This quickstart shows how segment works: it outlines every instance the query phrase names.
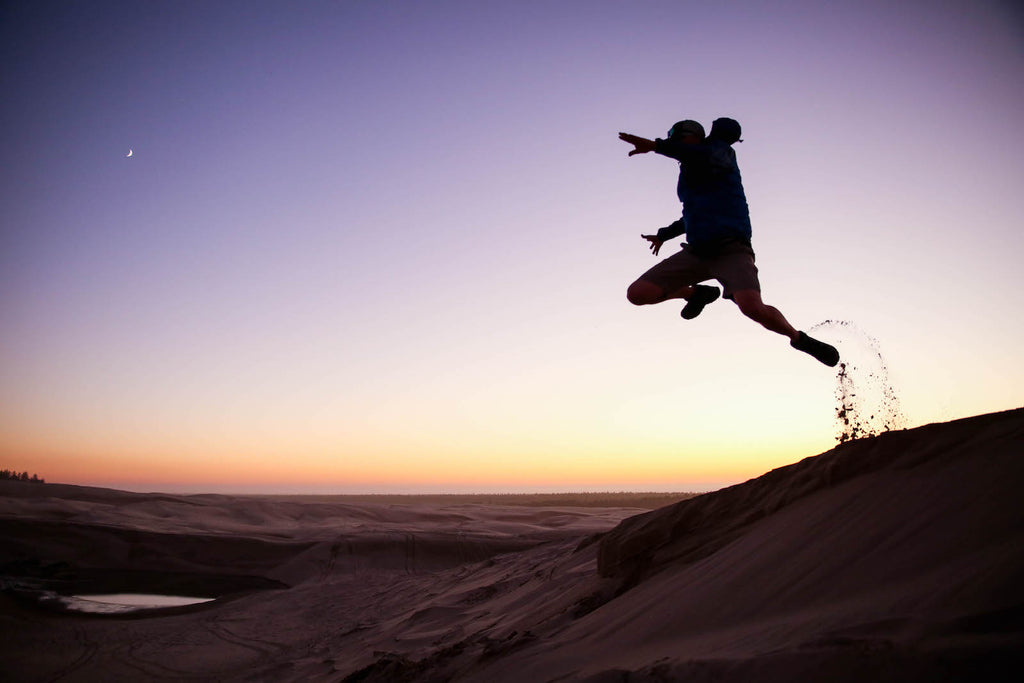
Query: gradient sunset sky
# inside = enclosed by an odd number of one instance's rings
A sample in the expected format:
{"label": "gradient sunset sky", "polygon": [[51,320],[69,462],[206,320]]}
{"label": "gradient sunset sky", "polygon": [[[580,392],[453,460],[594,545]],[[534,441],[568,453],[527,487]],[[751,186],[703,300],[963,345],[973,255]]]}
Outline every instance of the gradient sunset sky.
{"label": "gradient sunset sky", "polygon": [[[826,320],[843,320],[877,341],[908,427],[1024,405],[1024,276],[1024,15],[1011,1],[617,2],[124,1],[40,2],[0,4],[0,197],[0,467],[36,472],[50,481],[146,490],[328,492],[702,490],[734,483],[834,446],[837,375],[719,301],[688,323],[675,303],[638,308],[625,301],[625,286],[657,261],[639,237],[677,219],[676,163],[655,154],[629,158],[619,130],[657,138],[679,119],[737,118],[745,130],[737,151],[749,201],[764,297],[802,330]],[[856,354],[833,328],[818,335]]]}

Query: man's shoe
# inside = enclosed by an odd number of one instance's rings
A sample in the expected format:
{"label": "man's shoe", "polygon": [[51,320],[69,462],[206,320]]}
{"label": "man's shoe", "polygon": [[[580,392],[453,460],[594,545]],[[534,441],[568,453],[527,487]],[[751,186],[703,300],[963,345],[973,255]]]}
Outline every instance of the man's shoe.
{"label": "man's shoe", "polygon": [[681,312],[681,317],[687,320],[691,320],[699,315],[707,304],[709,304],[716,300],[720,295],[720,291],[718,287],[699,285],[695,285],[693,294],[684,307]]}
{"label": "man's shoe", "polygon": [[840,357],[836,348],[826,343],[815,339],[801,331],[796,339],[791,341],[791,346],[812,356],[824,364],[830,367],[834,367],[838,364]]}

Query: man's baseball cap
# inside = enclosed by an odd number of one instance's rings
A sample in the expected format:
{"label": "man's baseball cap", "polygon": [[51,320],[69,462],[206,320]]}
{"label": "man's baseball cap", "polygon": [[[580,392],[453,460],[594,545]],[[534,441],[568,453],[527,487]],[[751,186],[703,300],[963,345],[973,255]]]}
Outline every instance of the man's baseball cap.
{"label": "man's baseball cap", "polygon": [[705,136],[705,131],[703,127],[699,122],[692,120],[683,120],[674,124],[668,132],[668,138],[679,137],[689,134],[695,135],[703,139]]}

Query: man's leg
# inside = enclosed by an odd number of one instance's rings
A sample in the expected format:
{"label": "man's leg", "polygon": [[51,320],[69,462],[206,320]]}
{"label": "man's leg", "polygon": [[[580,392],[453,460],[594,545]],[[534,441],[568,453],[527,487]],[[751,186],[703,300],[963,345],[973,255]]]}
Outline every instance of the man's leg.
{"label": "man's leg", "polygon": [[759,323],[769,330],[788,337],[793,341],[798,337],[799,333],[786,319],[778,309],[765,304],[762,300],[760,292],[756,290],[740,290],[732,293],[733,298],[742,313],[749,318]]}
{"label": "man's leg", "polygon": [[627,299],[635,305],[646,305],[659,303],[672,299],[683,299],[688,302],[681,312],[683,318],[689,320],[698,316],[705,307],[720,296],[719,288],[696,284],[712,278],[710,271],[704,262],[685,249],[659,263],[639,277],[627,290]]}
{"label": "man's leg", "polygon": [[671,299],[683,299],[687,301],[687,305],[681,310],[681,317],[687,320],[691,320],[697,317],[707,305],[718,299],[721,291],[716,287],[701,285],[686,285],[672,291],[668,291],[662,286],[646,280],[640,279],[632,284],[627,290],[627,297],[630,302],[636,305],[643,305],[659,303]]}
{"label": "man's leg", "polygon": [[688,300],[692,296],[695,289],[692,285],[684,286],[670,292],[660,285],[643,279],[638,279],[627,288],[627,298],[633,305],[646,305],[659,303],[671,299],[681,298]]}
{"label": "man's leg", "polygon": [[828,344],[812,338],[805,333],[794,329],[778,309],[763,303],[760,293],[756,290],[741,290],[733,293],[733,297],[743,314],[770,330],[789,337],[791,346],[810,355],[826,365],[833,367],[839,363],[839,353],[835,348]]}

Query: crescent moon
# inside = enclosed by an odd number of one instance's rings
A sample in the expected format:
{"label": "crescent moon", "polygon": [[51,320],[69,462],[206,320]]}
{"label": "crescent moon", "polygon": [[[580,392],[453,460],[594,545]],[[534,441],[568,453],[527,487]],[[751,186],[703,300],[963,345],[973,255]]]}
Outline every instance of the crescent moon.
{"label": "crescent moon", "polygon": [[132,157],[133,155],[133,151],[134,150],[130,149],[126,156],[127,157]]}

